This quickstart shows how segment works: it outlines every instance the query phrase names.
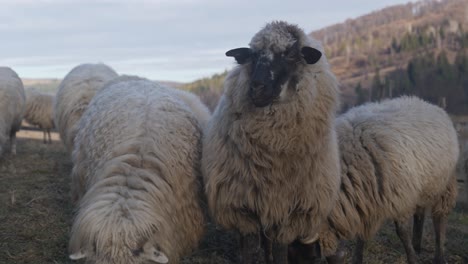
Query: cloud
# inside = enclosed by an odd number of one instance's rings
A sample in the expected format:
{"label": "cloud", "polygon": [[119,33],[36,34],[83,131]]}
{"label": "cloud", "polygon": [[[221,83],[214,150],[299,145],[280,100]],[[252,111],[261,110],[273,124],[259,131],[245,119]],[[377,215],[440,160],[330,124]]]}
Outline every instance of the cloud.
{"label": "cloud", "polygon": [[206,0],[171,0],[101,1],[16,0],[12,1],[0,1],[0,34],[3,38],[0,53],[0,64],[12,67],[23,77],[61,77],[78,63],[102,61],[117,69],[121,69],[121,73],[129,73],[168,80],[190,81],[232,67],[233,61],[223,55],[226,50],[236,47],[249,45],[250,37],[269,21],[281,19],[298,24],[308,32],[385,6],[385,4],[405,1],[375,1],[365,0],[344,2],[336,0],[321,2],[305,0],[293,1],[267,0],[228,0],[224,1]]}

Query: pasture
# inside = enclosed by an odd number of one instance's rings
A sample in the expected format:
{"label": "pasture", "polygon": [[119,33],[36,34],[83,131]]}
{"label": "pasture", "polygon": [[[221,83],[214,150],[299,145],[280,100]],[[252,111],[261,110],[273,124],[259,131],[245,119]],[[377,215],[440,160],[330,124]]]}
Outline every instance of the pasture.
{"label": "pasture", "polygon": [[[30,131],[21,131],[18,135],[17,156],[5,155],[0,160],[0,263],[84,263],[70,261],[67,256],[68,235],[73,215],[73,210],[69,196],[69,177],[72,167],[70,159],[63,145],[59,140],[58,134],[54,133],[52,145],[43,145],[42,140],[42,132]],[[235,234],[217,229],[214,225],[208,223],[206,234],[198,249],[192,255],[185,258],[182,263],[211,264],[228,264],[237,262],[237,243]],[[396,234],[392,223],[388,223],[368,245],[364,257],[364,263],[406,263],[406,257],[402,246]],[[448,262],[456,264],[468,263],[468,207],[459,205],[450,217],[447,233],[447,242],[446,246]],[[431,263],[434,251],[432,224],[429,218],[426,219],[422,253],[420,257],[421,263]],[[352,241],[348,245],[348,259],[350,260]]]}

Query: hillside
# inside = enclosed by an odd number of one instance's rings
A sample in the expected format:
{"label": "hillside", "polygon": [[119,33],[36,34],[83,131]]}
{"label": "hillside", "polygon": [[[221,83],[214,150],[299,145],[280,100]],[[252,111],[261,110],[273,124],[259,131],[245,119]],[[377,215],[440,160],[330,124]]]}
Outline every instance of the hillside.
{"label": "hillside", "polygon": [[343,23],[333,25],[311,33],[316,38],[322,41],[334,72],[339,78],[342,84],[342,91],[346,103],[353,105],[355,101],[355,87],[360,83],[363,90],[369,90],[372,85],[374,75],[378,70],[381,78],[396,70],[407,69],[408,64],[412,59],[422,57],[437,57],[440,52],[444,51],[450,63],[454,62],[458,53],[464,52],[468,45],[468,0],[443,0],[439,1],[428,0],[390,7],[353,19],[349,19]]}
{"label": "hillside", "polygon": [[[402,94],[414,94],[424,97],[426,93],[417,93],[423,83],[410,83],[418,89],[395,89],[388,87],[391,82],[393,86],[405,84],[387,78],[403,77],[402,72],[406,74],[409,65],[419,65],[423,72],[419,72],[422,77],[428,76],[441,75],[444,70],[439,68],[427,69],[428,64],[441,60],[443,66],[444,56],[451,68],[456,68],[463,65],[455,65],[456,57],[462,60],[468,44],[468,0],[425,0],[417,2],[388,7],[354,19],[349,19],[342,23],[334,25],[309,33],[323,43],[333,71],[340,80],[344,107],[346,108],[365,101],[381,99]],[[217,99],[222,89],[222,79],[224,73],[183,86],[188,89],[200,94],[211,107],[216,104]],[[435,103],[442,101],[451,106],[452,102],[450,96],[458,97],[456,104],[460,105],[467,104],[465,93],[460,91],[460,86],[466,89],[468,85],[462,77],[452,81],[448,76],[441,76],[440,81],[432,83],[445,86],[445,80],[449,78],[449,82],[457,86],[437,87],[448,92],[440,94],[432,93],[429,99]],[[454,108],[456,113],[468,113],[468,109],[462,109],[458,107],[449,107],[449,112]],[[418,63],[421,58],[428,58],[427,64]],[[465,72],[457,70],[453,75],[462,76]],[[383,89],[393,89],[394,93],[382,91]],[[438,59],[440,53],[444,53],[442,57]],[[403,76],[408,79],[412,76]]]}
{"label": "hillside", "polygon": [[35,88],[41,91],[49,93],[55,93],[61,81],[60,79],[36,79],[22,78],[22,81],[25,88]]}

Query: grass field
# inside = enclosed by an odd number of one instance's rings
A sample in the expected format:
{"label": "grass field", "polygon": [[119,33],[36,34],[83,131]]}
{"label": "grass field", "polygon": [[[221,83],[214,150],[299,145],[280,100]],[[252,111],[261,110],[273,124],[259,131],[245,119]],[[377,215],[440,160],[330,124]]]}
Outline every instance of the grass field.
{"label": "grass field", "polygon": [[[7,263],[83,263],[68,261],[67,254],[68,235],[72,220],[73,212],[69,197],[69,175],[72,165],[68,155],[58,138],[57,134],[52,135],[54,140],[53,145],[43,145],[41,132],[19,132],[17,156],[6,155],[0,159],[0,264]],[[235,263],[237,259],[237,243],[234,235],[215,228],[213,224],[208,224],[206,234],[198,250],[183,260],[184,264],[190,263],[205,264],[224,264]],[[364,258],[366,263],[406,263],[404,251],[394,230],[393,225],[388,223],[379,233],[375,239],[368,244]],[[447,253],[449,263],[468,263],[468,209],[458,207],[450,216],[448,232]],[[425,225],[425,233],[423,243],[423,251],[420,257],[421,263],[431,263],[434,249],[433,236],[431,221],[427,219]],[[348,243],[351,250],[352,243]]]}

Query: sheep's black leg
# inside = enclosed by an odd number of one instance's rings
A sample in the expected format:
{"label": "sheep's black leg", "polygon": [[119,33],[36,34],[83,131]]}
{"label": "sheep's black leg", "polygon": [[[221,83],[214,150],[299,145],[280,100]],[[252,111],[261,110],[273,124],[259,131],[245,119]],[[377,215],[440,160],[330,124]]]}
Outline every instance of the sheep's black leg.
{"label": "sheep's black leg", "polygon": [[413,246],[415,250],[418,254],[421,253],[421,246],[423,231],[425,216],[425,208],[418,207],[414,216],[413,227],[413,238],[412,240]]}
{"label": "sheep's black leg", "polygon": [[241,235],[240,242],[240,262],[238,263],[245,264],[254,264],[261,263],[260,258],[259,260],[260,244],[259,233],[254,233],[256,234]]}
{"label": "sheep's black leg", "polygon": [[265,263],[269,264],[273,263],[273,259],[272,250],[273,252],[272,246],[272,242],[262,231],[262,241],[265,258]]}
{"label": "sheep's black leg", "polygon": [[43,143],[46,144],[47,144],[46,130],[43,130]]}
{"label": "sheep's black leg", "polygon": [[417,259],[416,254],[412,245],[411,241],[409,220],[407,221],[395,221],[396,230],[397,234],[399,237],[404,246],[406,252],[407,258],[407,260],[409,264],[413,264],[417,263]]}
{"label": "sheep's black leg", "polygon": [[365,245],[365,241],[360,238],[359,237],[356,241],[356,245],[353,252],[352,263],[355,264],[359,264],[363,263],[363,254]]}
{"label": "sheep's black leg", "polygon": [[437,264],[444,264],[448,262],[445,260],[444,247],[446,233],[447,217],[446,215],[433,215],[433,222],[435,234],[435,240],[436,244],[435,253],[434,263]]}
{"label": "sheep's black leg", "polygon": [[51,133],[49,128],[47,131],[49,140],[49,144],[52,144]]}
{"label": "sheep's black leg", "polygon": [[278,264],[288,264],[288,246],[284,244],[276,243],[278,242],[273,242],[272,247],[273,263]]}
{"label": "sheep's black leg", "polygon": [[16,155],[16,132],[11,132],[10,135],[10,152],[12,155]]}

